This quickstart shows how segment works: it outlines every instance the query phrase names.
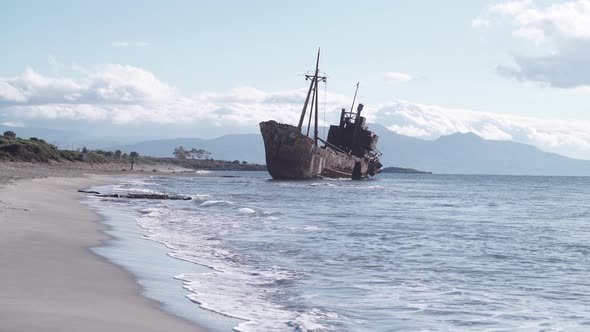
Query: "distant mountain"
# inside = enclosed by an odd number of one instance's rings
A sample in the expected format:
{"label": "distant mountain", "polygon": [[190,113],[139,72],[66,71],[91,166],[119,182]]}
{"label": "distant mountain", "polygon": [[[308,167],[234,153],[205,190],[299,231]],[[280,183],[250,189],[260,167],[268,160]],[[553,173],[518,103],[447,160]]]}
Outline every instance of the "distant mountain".
{"label": "distant mountain", "polygon": [[579,175],[590,176],[590,161],[574,159],[552,153],[545,152],[533,146],[509,141],[486,140],[472,133],[457,133],[441,137],[433,141],[426,141],[414,138],[410,138],[400,135],[392,135],[386,132],[381,132],[383,140],[380,136],[379,148],[383,154],[382,160],[384,165],[419,169],[436,173],[473,174],[535,175]]}
{"label": "distant mountain", "polygon": [[265,164],[265,155],[263,142],[261,136],[257,134],[236,134],[223,136],[213,139],[187,138],[166,139],[147,141],[135,144],[109,147],[109,151],[119,149],[125,152],[135,151],[142,155],[160,157],[172,157],[174,149],[177,147],[182,146],[186,149],[194,148],[207,150],[212,153],[210,158],[222,160],[236,160]]}
{"label": "distant mountain", "polygon": [[[382,126],[371,124],[370,128],[380,136],[378,147],[383,154],[382,161],[385,166],[392,166],[417,169],[437,173],[474,174],[551,175],[583,175],[590,176],[590,161],[574,159],[543,151],[530,145],[506,141],[486,140],[472,133],[458,133],[442,137],[433,141],[428,141],[395,133]],[[204,149],[212,152],[212,159],[237,160],[260,163],[265,163],[263,140],[259,134],[242,134],[240,135],[228,135],[213,139],[184,138],[148,141],[137,144],[115,147],[127,152],[136,151],[143,155],[170,157],[175,147]]]}
{"label": "distant mountain", "polygon": [[[433,141],[428,141],[395,133],[380,125],[371,124],[370,128],[380,136],[378,147],[383,154],[382,161],[385,166],[391,166],[416,169],[438,173],[473,174],[555,175],[581,175],[590,176],[590,161],[574,159],[543,151],[530,145],[506,141],[486,140],[472,133],[458,133],[441,137]],[[113,151],[119,149],[125,152],[136,151],[142,155],[161,157],[171,157],[175,147],[182,146],[186,148],[204,149],[212,152],[213,159],[246,161],[253,163],[265,163],[263,140],[259,134],[243,134],[227,135],[213,139],[186,138],[150,140],[132,144],[141,141],[141,137],[99,137],[89,136],[77,131],[66,131],[37,128],[23,128],[0,126],[0,134],[7,130],[15,131],[19,137],[26,138],[34,136],[67,149],[71,148],[76,149],[85,146],[92,149],[99,148]]]}

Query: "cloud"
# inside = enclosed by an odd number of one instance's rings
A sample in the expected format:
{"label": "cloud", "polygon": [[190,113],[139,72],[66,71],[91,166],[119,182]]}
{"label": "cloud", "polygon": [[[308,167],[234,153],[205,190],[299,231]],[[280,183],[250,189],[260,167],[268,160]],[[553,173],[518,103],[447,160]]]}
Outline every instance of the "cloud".
{"label": "cloud", "polygon": [[588,56],[590,49],[590,0],[577,0],[554,4],[543,7],[536,7],[531,0],[498,3],[489,7],[489,12],[509,17],[515,27],[513,31],[514,36],[528,40],[537,44],[546,43],[556,49],[552,53],[541,56],[535,56],[517,55],[513,56],[514,62],[512,66],[502,65],[497,68],[501,75],[524,81],[530,81],[557,88],[577,88],[590,86],[590,60]]}
{"label": "cloud", "polygon": [[8,121],[4,122],[0,122],[0,125],[11,127],[24,127],[24,123],[20,122],[17,122]]}
{"label": "cloud", "polygon": [[479,17],[474,18],[471,23],[472,28],[478,29],[482,28],[486,28],[490,26],[490,21],[486,19]]}
{"label": "cloud", "polygon": [[27,106],[45,104],[146,104],[169,100],[176,95],[176,88],[160,81],[150,72],[139,68],[127,65],[109,65],[98,66],[91,71],[76,67],[77,70],[86,76],[78,80],[67,77],[52,77],[41,75],[31,68],[27,68],[20,76],[9,78],[0,78],[0,105],[11,106]]}
{"label": "cloud", "polygon": [[513,58],[516,66],[499,65],[496,70],[503,76],[514,78],[521,81],[529,81],[536,82],[543,85],[560,88],[579,88],[583,90],[590,88],[590,59],[588,56],[590,53],[590,40],[573,44],[565,45],[556,53],[544,56],[532,57],[515,55]]}
{"label": "cloud", "polygon": [[[76,65],[74,77],[53,77],[42,75],[29,67],[18,77],[0,78],[0,122],[10,122],[45,127],[54,127],[66,125],[77,129],[102,134],[107,130],[112,134],[131,133],[144,136],[147,130],[163,134],[165,129],[173,136],[209,137],[238,132],[253,132],[260,121],[272,119],[287,123],[297,123],[306,93],[306,88],[283,91],[265,91],[250,87],[240,87],[226,91],[203,91],[190,95],[183,95],[175,87],[160,80],[151,72],[134,66],[109,64],[87,68]],[[542,149],[572,156],[590,159],[590,122],[542,119],[454,109],[405,101],[393,101],[385,104],[365,107],[365,115],[369,121],[381,124],[400,134],[430,139],[457,132],[473,132],[487,139],[509,140],[536,145]],[[351,97],[327,92],[325,112],[327,123],[334,123],[339,117],[341,107],[350,106]],[[324,119],[322,102],[320,108],[320,123]]]}
{"label": "cloud", "polygon": [[414,78],[412,75],[404,73],[398,72],[388,72],[384,74],[384,78],[386,82],[407,82],[413,80]]}
{"label": "cloud", "polygon": [[[265,119],[273,118],[286,122],[293,122],[298,119],[306,92],[305,88],[291,91],[266,92],[250,87],[242,87],[223,92],[210,92],[206,91],[187,96],[181,95],[175,87],[159,80],[153,73],[137,67],[126,65],[107,64],[86,69],[76,64],[74,69],[79,78],[45,76],[28,67],[19,77],[0,78],[0,119],[5,121],[42,119],[95,122],[100,121],[112,124],[199,124],[205,121],[211,125],[252,126]],[[327,117],[336,117],[339,113],[339,108],[350,103],[350,98],[334,94],[327,94],[326,105]]]}
{"label": "cloud", "polygon": [[489,8],[490,12],[509,16],[512,20],[516,27],[513,35],[535,41],[541,41],[549,38],[560,39],[586,39],[590,38],[590,0],[577,0],[554,4],[541,8],[534,7],[532,1],[528,0],[524,1],[518,1],[506,2],[493,5]]}
{"label": "cloud", "polygon": [[523,11],[528,8],[531,4],[533,0],[518,0],[516,1],[512,1],[504,2],[492,5],[489,7],[489,11],[504,14],[511,15],[515,15]]}
{"label": "cloud", "polygon": [[17,87],[13,85],[8,83],[9,82],[0,81],[0,104],[3,101],[19,102],[23,102],[27,99],[26,98],[22,91]]}
{"label": "cloud", "polygon": [[435,139],[443,135],[447,135],[458,132],[472,132],[486,139],[501,140],[509,140],[534,145],[544,150],[559,153],[578,158],[590,159],[590,121],[581,121],[537,118],[458,109],[453,109],[432,105],[419,104],[406,101],[396,101],[370,109],[367,115],[372,122],[379,123],[400,134],[428,139]]}
{"label": "cloud", "polygon": [[115,41],[111,43],[111,46],[117,48],[137,47],[146,47],[150,45],[150,43],[142,41]]}

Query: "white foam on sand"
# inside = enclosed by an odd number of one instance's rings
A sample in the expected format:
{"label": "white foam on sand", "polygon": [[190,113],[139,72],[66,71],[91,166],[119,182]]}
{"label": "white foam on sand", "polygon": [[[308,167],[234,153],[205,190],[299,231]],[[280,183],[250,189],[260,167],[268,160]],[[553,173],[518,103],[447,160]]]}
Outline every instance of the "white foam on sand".
{"label": "white foam on sand", "polygon": [[[255,251],[247,255],[235,251],[225,243],[228,233],[261,222],[272,222],[278,213],[268,213],[258,208],[246,206],[205,194],[192,194],[193,201],[180,209],[174,203],[162,202],[161,204],[134,202],[129,206],[135,206],[140,215],[137,219],[137,223],[144,231],[144,238],[164,244],[170,250],[169,257],[198,264],[211,269],[202,273],[183,273],[176,276],[190,293],[187,297],[205,309],[242,320],[233,330],[244,332],[257,331],[334,331],[322,322],[335,318],[335,314],[316,308],[288,308],[277,299],[284,299],[285,287],[304,277],[301,272],[281,266],[264,267],[250,262],[250,257]],[[117,188],[121,191],[135,192],[152,190],[149,182],[134,181]],[[316,231],[312,225],[302,231]]]}
{"label": "white foam on sand", "polygon": [[[198,211],[175,210],[165,207],[142,209],[143,214],[136,222],[147,230],[146,238],[165,244],[172,250],[169,256],[208,267],[212,270],[202,273],[187,273],[176,276],[190,293],[187,297],[205,309],[244,320],[233,329],[240,332],[300,331],[333,331],[330,327],[319,322],[334,318],[336,314],[314,308],[288,309],[276,301],[284,291],[282,285],[287,285],[304,276],[301,272],[279,266],[264,268],[252,265],[248,262],[248,258],[224,245],[226,229],[240,229],[245,221],[235,216],[211,213],[209,209]],[[257,213],[253,208],[241,207],[238,212],[249,215]]]}
{"label": "white foam on sand", "polygon": [[149,187],[159,186],[160,185],[154,182],[151,182],[146,179],[132,178],[128,178],[118,184],[111,187],[111,192],[137,193],[156,194],[160,194],[162,193]]}

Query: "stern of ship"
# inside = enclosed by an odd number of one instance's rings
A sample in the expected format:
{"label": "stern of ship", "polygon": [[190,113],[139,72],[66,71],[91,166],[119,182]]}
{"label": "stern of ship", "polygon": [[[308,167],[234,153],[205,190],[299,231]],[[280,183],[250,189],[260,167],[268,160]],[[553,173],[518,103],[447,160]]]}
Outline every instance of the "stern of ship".
{"label": "stern of ship", "polygon": [[314,140],[300,133],[297,127],[291,125],[279,123],[273,120],[260,122],[260,128],[265,147],[266,165],[271,176],[275,179],[312,179],[321,177],[323,166],[325,162],[324,157],[325,151],[314,144]]}

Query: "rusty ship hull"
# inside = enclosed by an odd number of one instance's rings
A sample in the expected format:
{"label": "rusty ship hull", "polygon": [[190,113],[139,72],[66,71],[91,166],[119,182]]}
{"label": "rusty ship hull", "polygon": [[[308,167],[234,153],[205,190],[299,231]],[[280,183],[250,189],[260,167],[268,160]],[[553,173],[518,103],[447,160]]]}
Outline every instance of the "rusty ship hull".
{"label": "rusty ship hull", "polygon": [[[377,149],[378,136],[368,129],[365,118],[361,116],[364,105],[359,104],[355,113],[354,108],[359,83],[349,111],[342,107],[339,124],[330,126],[326,140],[321,139],[318,134],[319,94],[319,82],[326,82],[327,76],[319,76],[319,68],[320,52],[318,48],[316,64],[314,74],[305,76],[310,83],[297,126],[279,123],[273,120],[265,121],[259,124],[265,147],[266,165],[269,173],[275,179],[305,179],[328,178],[345,178],[357,180],[378,174],[382,165],[379,161],[380,153]],[[309,106],[309,113],[306,136],[301,132]],[[313,139],[310,135],[312,120],[313,118]],[[320,146],[320,141],[325,146]]]}
{"label": "rusty ship hull", "polygon": [[339,151],[328,146],[321,147],[315,144],[315,140],[302,134],[296,126],[281,123],[272,120],[259,123],[265,147],[267,170],[274,179],[306,179],[329,178],[366,178],[370,173],[371,160],[367,158],[361,158]]}

